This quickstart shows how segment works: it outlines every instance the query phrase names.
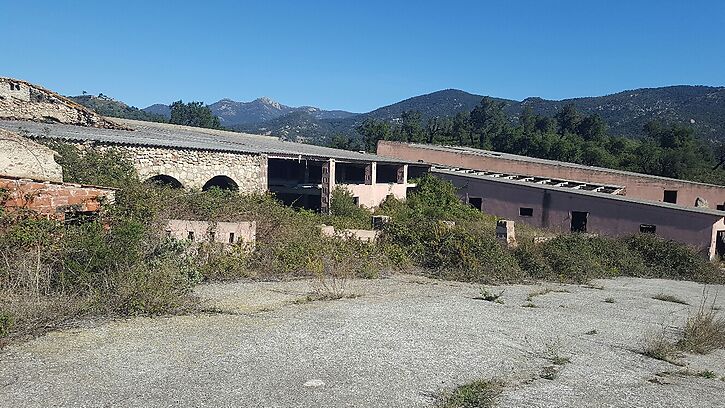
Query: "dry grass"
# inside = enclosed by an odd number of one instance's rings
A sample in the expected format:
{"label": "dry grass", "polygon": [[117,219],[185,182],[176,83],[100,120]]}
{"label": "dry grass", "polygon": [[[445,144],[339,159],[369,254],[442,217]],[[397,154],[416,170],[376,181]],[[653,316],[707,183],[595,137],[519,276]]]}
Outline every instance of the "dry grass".
{"label": "dry grass", "polygon": [[662,332],[662,335],[653,335],[645,339],[642,351],[643,355],[679,366],[684,365],[680,361],[681,353],[676,344],[668,340]]}
{"label": "dry grass", "polygon": [[499,380],[478,380],[460,386],[451,391],[440,396],[437,406],[440,408],[489,408],[495,406],[496,400],[503,390],[504,383]]}
{"label": "dry grass", "polygon": [[652,299],[669,302],[686,305],[688,305],[688,303],[687,302],[672,295],[661,293],[652,296]]}
{"label": "dry grass", "polygon": [[712,301],[708,300],[707,286],[703,291],[702,300],[696,312],[689,316],[679,334],[677,339],[673,341],[667,338],[664,325],[661,332],[650,336],[645,339],[642,351],[644,355],[679,365],[683,365],[679,360],[683,352],[706,354],[718,349],[725,348],[725,318],[719,315],[714,305],[717,298],[717,294]]}
{"label": "dry grass", "polygon": [[701,354],[706,354],[721,348],[725,348],[725,320],[714,307],[717,297],[716,295],[712,302],[708,302],[706,291],[703,291],[703,299],[697,311],[688,318],[683,329],[682,339],[676,344],[681,350]]}

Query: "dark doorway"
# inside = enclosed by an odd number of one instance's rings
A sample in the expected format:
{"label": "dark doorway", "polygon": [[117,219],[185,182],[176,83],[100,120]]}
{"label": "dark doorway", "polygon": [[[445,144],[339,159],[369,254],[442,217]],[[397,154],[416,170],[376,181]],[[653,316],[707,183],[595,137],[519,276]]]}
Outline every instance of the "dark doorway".
{"label": "dark doorway", "polygon": [[664,193],[663,201],[669,203],[676,203],[677,201],[677,191],[675,190],[665,190]]}
{"label": "dark doorway", "polygon": [[230,178],[226,176],[216,176],[207,181],[206,183],[202,188],[203,191],[206,191],[210,189],[215,187],[224,190],[238,191],[238,185]]}
{"label": "dark doorway", "polygon": [[162,175],[157,175],[150,178],[146,180],[146,183],[172,188],[183,188],[182,184],[175,178],[171,176],[160,174]]}
{"label": "dark doorway", "polygon": [[725,231],[717,231],[716,240],[716,253],[719,258],[723,258],[725,255]]}
{"label": "dark doorway", "polygon": [[480,211],[482,211],[482,198],[480,197],[469,197],[468,200],[469,205],[474,208]]}
{"label": "dark doorway", "polygon": [[571,232],[587,232],[587,226],[588,212],[571,211]]}

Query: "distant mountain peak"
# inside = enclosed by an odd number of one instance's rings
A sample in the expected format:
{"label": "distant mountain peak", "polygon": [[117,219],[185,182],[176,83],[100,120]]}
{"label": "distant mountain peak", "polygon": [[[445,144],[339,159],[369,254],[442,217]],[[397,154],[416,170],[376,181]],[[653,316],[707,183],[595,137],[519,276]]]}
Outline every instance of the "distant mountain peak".
{"label": "distant mountain peak", "polygon": [[259,98],[258,98],[253,102],[257,102],[265,105],[270,106],[276,109],[283,109],[284,105],[283,105],[276,101],[268,97],[264,96]]}

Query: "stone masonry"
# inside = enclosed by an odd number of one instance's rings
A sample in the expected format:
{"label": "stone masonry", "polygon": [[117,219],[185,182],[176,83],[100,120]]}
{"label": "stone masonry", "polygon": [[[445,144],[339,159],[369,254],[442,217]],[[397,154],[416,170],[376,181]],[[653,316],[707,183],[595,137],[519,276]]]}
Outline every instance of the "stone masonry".
{"label": "stone masonry", "polygon": [[43,88],[24,81],[0,76],[0,117],[5,119],[38,121],[113,129],[129,129],[123,126],[105,118],[86,108],[62,96]]}
{"label": "stone masonry", "polygon": [[[91,147],[101,150],[113,149],[122,153],[132,162],[141,180],[145,181],[155,176],[164,175],[172,177],[180,182],[184,188],[201,189],[212,178],[218,176],[226,176],[233,180],[237,185],[240,192],[247,193],[261,193],[267,190],[267,155],[219,152],[188,149],[179,149],[139,146],[95,144]],[[88,149],[89,145],[75,144],[80,147]]]}

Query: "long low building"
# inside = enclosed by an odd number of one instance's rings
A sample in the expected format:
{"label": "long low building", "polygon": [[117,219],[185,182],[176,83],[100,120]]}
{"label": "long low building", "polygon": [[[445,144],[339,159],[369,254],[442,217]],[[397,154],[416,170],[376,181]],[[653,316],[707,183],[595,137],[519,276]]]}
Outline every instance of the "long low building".
{"label": "long low building", "polygon": [[463,168],[564,180],[577,180],[595,183],[623,186],[622,195],[639,199],[671,203],[687,207],[706,206],[713,209],[725,210],[725,187],[721,186],[604,168],[536,158],[466,147],[400,143],[401,142],[379,141],[377,149],[378,154],[405,160],[419,160],[429,163]]}
{"label": "long low building", "polygon": [[361,206],[372,208],[378,205],[389,195],[404,200],[409,187],[408,174],[410,167],[415,175],[430,167],[419,163],[368,154],[280,140],[274,137],[141,121],[113,119],[130,130],[111,129],[26,121],[0,120],[0,128],[15,132],[34,139],[52,139],[74,144],[82,148],[92,148],[102,150],[112,149],[122,153],[132,162],[141,179],[164,183],[172,186],[205,190],[212,187],[229,188],[244,192],[259,192],[270,191],[287,204],[315,210],[328,211],[332,190],[337,186],[348,189]]}
{"label": "long low building", "polygon": [[408,182],[409,172],[417,175],[430,167],[416,162],[306,144],[284,141],[274,137],[168,124],[103,117],[51,91],[24,81],[0,77],[0,128],[36,140],[57,140],[73,144],[83,149],[114,150],[123,154],[131,161],[141,179],[180,187],[204,190],[213,187],[227,188],[245,192],[259,192],[270,191],[286,204],[325,212],[329,210],[332,191],[338,186],[348,190],[362,207],[375,207],[390,195],[403,200],[411,186]]}
{"label": "long low building", "polygon": [[690,245],[710,260],[725,255],[725,213],[707,208],[689,208],[666,203],[635,199],[616,194],[616,186],[609,186],[602,189],[594,185],[588,185],[589,189],[580,188],[586,183],[572,182],[553,184],[534,178],[503,178],[476,170],[455,168],[432,168],[433,174],[452,183],[458,189],[461,199],[482,211],[507,219],[561,232],[586,232],[614,236],[624,236],[639,233],[650,233]]}

